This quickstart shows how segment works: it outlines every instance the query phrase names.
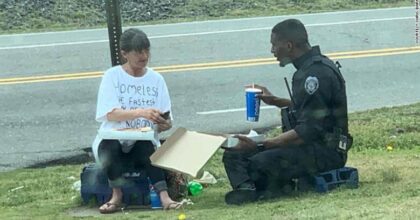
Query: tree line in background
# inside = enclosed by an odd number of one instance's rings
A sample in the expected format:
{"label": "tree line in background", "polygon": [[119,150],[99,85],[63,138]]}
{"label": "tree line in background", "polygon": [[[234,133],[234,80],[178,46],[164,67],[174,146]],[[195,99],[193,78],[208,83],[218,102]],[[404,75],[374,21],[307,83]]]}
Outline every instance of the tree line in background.
{"label": "tree line in background", "polygon": [[[334,1],[326,0],[214,0],[120,0],[121,13],[123,25],[140,23],[151,21],[160,21],[170,19],[181,19],[192,20],[223,17],[247,17],[252,16],[275,15],[294,13],[306,13],[324,11],[353,9],[362,8],[404,6],[412,4],[412,0],[336,0]],[[104,27],[106,23],[105,4],[105,0],[0,0],[0,33],[7,33],[75,28]]]}

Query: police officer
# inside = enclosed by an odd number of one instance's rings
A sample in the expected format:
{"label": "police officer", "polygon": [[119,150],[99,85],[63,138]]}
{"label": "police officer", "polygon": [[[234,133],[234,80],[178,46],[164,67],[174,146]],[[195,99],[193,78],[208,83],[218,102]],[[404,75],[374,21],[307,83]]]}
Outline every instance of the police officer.
{"label": "police officer", "polygon": [[310,47],[305,27],[299,20],[289,19],[281,22],[273,27],[271,35],[272,52],[282,67],[292,63],[297,70],[293,75],[291,100],[274,96],[267,88],[257,85],[263,92],[260,98],[264,103],[282,108],[287,107],[292,110],[290,116],[295,122],[290,130],[285,131],[276,137],[267,139],[259,144],[244,136],[237,136],[239,142],[235,147],[226,149],[222,159],[233,190],[226,194],[225,198],[226,204],[238,204],[255,201],[259,198],[270,198],[281,195],[294,178],[308,176],[333,169],[341,168],[345,165],[347,157],[347,151],[351,144],[351,137],[348,133],[348,122],[345,83],[340,71],[330,59],[322,55],[318,46]]}

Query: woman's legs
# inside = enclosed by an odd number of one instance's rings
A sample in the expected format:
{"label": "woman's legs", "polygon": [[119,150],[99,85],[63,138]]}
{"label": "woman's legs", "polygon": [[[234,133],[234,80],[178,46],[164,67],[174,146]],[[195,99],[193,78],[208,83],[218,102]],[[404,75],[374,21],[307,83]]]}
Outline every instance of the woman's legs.
{"label": "woman's legs", "polygon": [[99,208],[100,213],[111,213],[117,211],[118,207],[122,202],[122,198],[123,194],[121,189],[122,179],[122,174],[124,170],[123,162],[124,158],[121,146],[118,140],[103,140],[99,146],[98,153],[100,162],[104,171],[107,175],[109,179],[110,185],[112,188],[112,196],[110,200]]}
{"label": "woman's legs", "polygon": [[162,169],[155,167],[151,165],[150,156],[154,153],[155,149],[154,145],[148,141],[137,141],[130,153],[131,158],[134,160],[135,168],[141,168],[145,169],[147,174],[150,179],[151,183],[156,191],[158,192],[161,200],[162,206],[166,209],[179,208],[179,204],[178,204],[169,197],[167,190],[167,186],[164,173]]}

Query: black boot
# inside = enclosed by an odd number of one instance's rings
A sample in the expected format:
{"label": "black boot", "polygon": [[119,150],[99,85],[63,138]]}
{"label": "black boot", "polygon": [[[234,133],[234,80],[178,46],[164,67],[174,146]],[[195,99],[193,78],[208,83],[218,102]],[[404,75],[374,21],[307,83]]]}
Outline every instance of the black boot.
{"label": "black boot", "polygon": [[230,205],[239,205],[245,203],[253,202],[257,200],[258,196],[256,191],[255,184],[251,182],[247,182],[240,184],[237,188],[232,191],[228,192],[225,196],[225,202]]}
{"label": "black boot", "polygon": [[258,198],[257,194],[255,189],[236,189],[229,192],[225,195],[225,202],[229,205],[238,205],[242,204],[256,201]]}

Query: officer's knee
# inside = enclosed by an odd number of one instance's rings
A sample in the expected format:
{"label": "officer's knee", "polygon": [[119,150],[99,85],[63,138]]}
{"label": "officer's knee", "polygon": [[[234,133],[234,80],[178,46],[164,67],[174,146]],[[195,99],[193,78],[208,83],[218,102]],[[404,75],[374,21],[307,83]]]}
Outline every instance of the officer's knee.
{"label": "officer's knee", "polygon": [[227,162],[231,161],[238,160],[242,159],[246,157],[246,155],[242,154],[244,153],[229,151],[225,151],[222,158],[222,161],[226,163]]}
{"label": "officer's knee", "polygon": [[275,159],[272,157],[267,153],[259,153],[250,158],[250,173],[259,174],[263,173],[263,174],[271,176],[272,175],[278,175],[279,170],[286,170],[290,168],[291,164],[289,160],[285,159],[277,158]]}
{"label": "officer's knee", "polygon": [[266,165],[266,164],[270,162],[270,158],[268,156],[266,152],[261,152],[263,153],[258,153],[254,155],[250,158],[251,163],[256,167],[262,167]]}
{"label": "officer's knee", "polygon": [[257,173],[262,172],[264,171],[266,166],[269,166],[268,162],[268,158],[262,154],[257,154],[250,158],[250,166],[249,166],[251,174],[252,173]]}

